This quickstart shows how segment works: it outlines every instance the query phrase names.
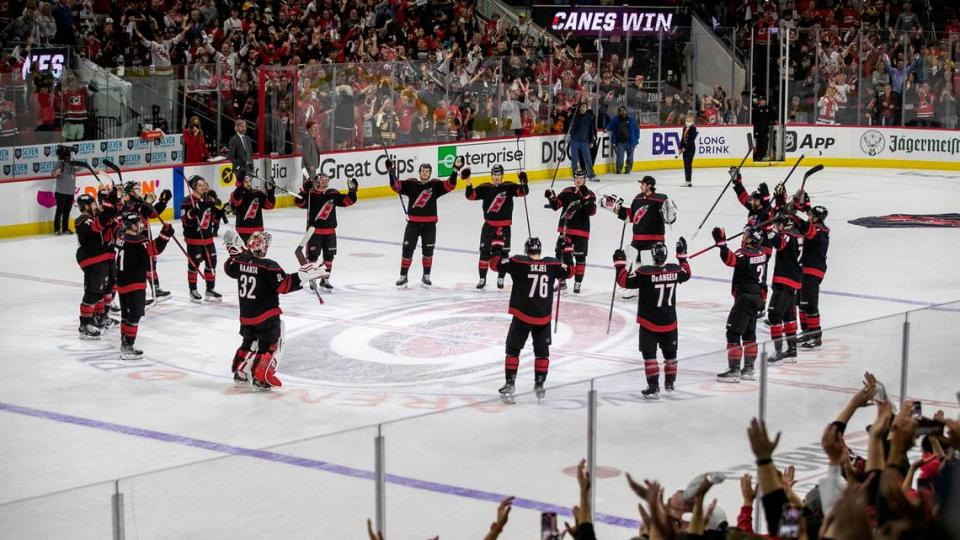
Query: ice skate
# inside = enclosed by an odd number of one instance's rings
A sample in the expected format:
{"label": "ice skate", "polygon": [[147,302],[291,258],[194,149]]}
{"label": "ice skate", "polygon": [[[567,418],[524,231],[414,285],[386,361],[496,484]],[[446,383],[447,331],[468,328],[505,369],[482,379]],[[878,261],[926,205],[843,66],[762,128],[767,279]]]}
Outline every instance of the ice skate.
{"label": "ice skate", "polygon": [[756,380],[755,371],[754,366],[745,366],[741,372],[741,380],[752,381]]}
{"label": "ice skate", "polygon": [[157,303],[170,299],[171,295],[169,291],[159,288],[157,285],[154,289],[154,296]]}
{"label": "ice skate", "polygon": [[822,340],[820,336],[810,336],[798,344],[800,348],[806,351],[818,351],[822,349]]}
{"label": "ice skate", "polygon": [[503,288],[504,290],[504,277],[498,277],[497,282],[497,288],[502,290]]}
{"label": "ice skate", "polygon": [[689,181],[685,181],[683,185],[685,187],[692,187],[693,183]]}
{"label": "ice skate", "polygon": [[557,291],[566,291],[567,289],[566,281],[559,281],[555,289]]}
{"label": "ice skate", "polygon": [[578,294],[582,293],[581,292],[581,288],[582,284],[581,282],[575,282],[574,284],[573,293]]}
{"label": "ice skate", "polygon": [[664,390],[667,395],[670,396],[675,390],[675,384],[672,382],[666,382],[664,386]]}
{"label": "ice skate", "polygon": [[200,294],[197,289],[193,289],[191,290],[190,291],[190,300],[191,302],[200,304],[203,300],[203,298]]}
{"label": "ice skate", "polygon": [[216,291],[212,289],[208,289],[205,294],[205,300],[210,303],[218,303],[222,302],[222,295]]}
{"label": "ice skate", "polygon": [[97,322],[97,325],[100,327],[101,331],[105,331],[119,324],[118,320],[113,318],[106,315],[102,315]]}
{"label": "ice skate", "polygon": [[245,387],[250,384],[250,380],[247,374],[243,370],[239,370],[234,372],[233,376],[234,382],[236,388],[240,388]]}
{"label": "ice skate", "polygon": [[789,348],[783,355],[782,362],[785,364],[796,364],[798,360],[797,351],[795,346]]}
{"label": "ice skate", "polygon": [[79,338],[82,340],[100,340],[102,335],[100,329],[92,324],[86,323],[88,324],[81,324],[78,329],[79,333]]}
{"label": "ice skate", "polygon": [[395,282],[395,286],[400,289],[406,289],[407,287],[408,281],[408,277],[405,275],[401,275],[399,279]]}
{"label": "ice skate", "polygon": [[120,358],[123,360],[134,360],[139,359],[143,357],[143,351],[131,344],[121,344],[120,353]]}
{"label": "ice skate", "polygon": [[536,381],[535,384],[534,389],[536,397],[537,397],[538,403],[542,403],[545,396],[545,392],[544,385],[543,381]]}
{"label": "ice skate", "polygon": [[515,404],[515,383],[512,381],[507,381],[504,386],[499,389],[500,396],[503,402],[509,404]]}
{"label": "ice skate", "polygon": [[741,379],[741,373],[739,368],[730,368],[730,369],[722,373],[717,374],[717,381],[725,383],[739,383]]}
{"label": "ice skate", "polygon": [[476,290],[480,291],[484,290],[486,282],[486,278],[480,278],[476,286]]}
{"label": "ice skate", "polygon": [[653,385],[649,385],[647,389],[641,391],[643,398],[649,400],[660,400],[660,390],[658,386]]}
{"label": "ice skate", "polygon": [[329,282],[328,278],[321,278],[318,282],[319,287],[321,288],[321,292],[329,292],[333,290],[333,286]]}
{"label": "ice skate", "polygon": [[122,309],[117,305],[113,303],[111,303],[107,308],[110,313],[119,313]]}
{"label": "ice skate", "polygon": [[421,279],[421,287],[425,289],[429,289],[432,285],[432,282],[429,275],[423,275]]}

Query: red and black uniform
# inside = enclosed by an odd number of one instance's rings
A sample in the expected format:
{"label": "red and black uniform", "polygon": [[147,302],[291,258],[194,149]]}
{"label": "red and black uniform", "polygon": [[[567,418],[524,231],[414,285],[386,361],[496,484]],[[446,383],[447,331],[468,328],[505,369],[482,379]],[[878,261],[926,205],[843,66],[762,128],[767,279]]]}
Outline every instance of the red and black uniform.
{"label": "red and black uniform", "polygon": [[[491,183],[485,183],[475,187],[471,184],[467,185],[465,192],[466,198],[471,201],[480,200],[482,204],[484,223],[481,230],[479,249],[480,253],[478,267],[481,280],[486,277],[492,256],[492,248],[491,244],[496,237],[500,237],[503,241],[502,256],[508,256],[510,248],[511,231],[514,197],[525,197],[529,192],[529,188],[526,182],[517,183],[505,182],[498,185]],[[497,274],[502,278],[505,274],[506,270],[502,270]]]}
{"label": "red and black uniform", "polygon": [[773,230],[768,234],[766,244],[776,250],[774,271],[772,281],[772,293],[768,307],[768,316],[770,323],[770,333],[777,352],[781,352],[785,337],[789,350],[795,352],[797,327],[796,318],[796,302],[797,292],[801,288],[802,270],[800,263],[800,233],[791,227],[778,232]]}
{"label": "red and black uniform", "polygon": [[728,266],[734,268],[732,283],[732,293],[735,300],[727,319],[726,330],[728,363],[731,369],[739,369],[742,356],[745,368],[752,368],[757,356],[756,329],[757,315],[763,304],[761,296],[761,280],[767,257],[760,247],[751,245],[732,251],[724,244],[719,248],[721,261]]}
{"label": "red and black uniform", "polygon": [[666,195],[655,192],[648,196],[641,193],[636,196],[629,207],[622,207],[617,212],[618,218],[632,223],[632,235],[631,246],[637,250],[637,263],[641,263],[641,251],[652,249],[653,245],[664,242],[665,236],[665,222],[663,217],[662,208],[668,199]]}
{"label": "red and black uniform", "polygon": [[229,203],[234,208],[235,218],[235,230],[245,242],[253,232],[263,231],[263,210],[272,210],[276,203],[275,190],[269,189],[265,191],[254,189],[247,189],[242,184],[237,186],[230,196]]}
{"label": "red and black uniform", "polygon": [[98,325],[97,321],[103,318],[105,311],[105,298],[110,288],[110,261],[115,257],[111,244],[116,212],[115,202],[104,201],[102,211],[98,214],[82,213],[73,221],[78,243],[76,259],[84,275],[84,292],[80,307],[80,325]]}
{"label": "red and black uniform", "polygon": [[173,227],[167,223],[161,231],[160,235],[152,240],[143,232],[135,234],[128,233],[120,236],[117,240],[116,266],[117,270],[117,288],[121,311],[121,342],[132,346],[136,339],[139,321],[144,314],[146,302],[146,285],[152,265],[158,254],[163,252],[173,232]]}
{"label": "red and black uniform", "polygon": [[519,366],[519,355],[526,342],[528,336],[532,336],[535,359],[534,367],[535,381],[541,383],[546,379],[549,366],[549,346],[551,342],[551,335],[550,331],[554,290],[556,281],[570,278],[572,274],[572,260],[567,260],[565,264],[552,257],[547,257],[537,260],[525,255],[516,256],[503,260],[495,247],[491,267],[495,271],[510,275],[513,282],[508,311],[513,317],[506,340],[505,353],[505,375],[508,382],[514,382]]}
{"label": "red and black uniform", "polygon": [[576,282],[582,282],[585,272],[588,250],[590,227],[590,218],[596,214],[597,207],[595,194],[585,186],[573,186],[565,189],[553,197],[548,197],[549,206],[555,210],[561,210],[561,216],[557,228],[557,232],[570,238],[573,243],[574,270],[574,278]]}
{"label": "red and black uniform", "polygon": [[407,275],[418,240],[422,242],[422,262],[424,275],[430,275],[436,239],[437,209],[437,199],[455,189],[457,180],[457,172],[453,173],[446,181],[435,179],[423,182],[416,178],[401,180],[391,170],[390,175],[390,187],[394,192],[408,197],[407,212],[407,222],[403,239],[401,266],[400,272],[403,277]]}
{"label": "red and black uniform", "polygon": [[231,368],[234,373],[244,370],[245,364],[253,358],[252,372],[256,373],[263,363],[263,370],[273,362],[282,336],[281,315],[282,311],[279,306],[279,295],[289,293],[303,288],[298,274],[288,274],[273,260],[256,257],[247,250],[235,256],[229,256],[224,265],[224,271],[230,277],[238,280],[238,296],[240,308],[240,333],[243,342],[236,352]]}
{"label": "red and black uniform", "polygon": [[616,263],[617,270],[617,285],[627,289],[638,289],[638,309],[637,322],[639,326],[639,349],[644,360],[645,374],[650,387],[659,387],[659,366],[656,359],[658,345],[663,354],[666,387],[672,388],[676,378],[677,370],[678,328],[676,309],[676,289],[678,285],[691,279],[692,273],[685,254],[678,257],[678,264],[666,264],[662,266],[647,265],[638,267],[633,273],[628,273],[624,259]]}
{"label": "red and black uniform", "polygon": [[[168,199],[162,196],[151,205],[145,201],[132,198],[126,201],[120,214],[130,213],[134,213],[141,216],[142,226],[149,236],[150,219],[157,217],[167,208]],[[147,279],[153,282],[155,288],[159,288],[159,277],[157,271],[156,254],[153,254],[150,267],[147,270]]]}
{"label": "red and black uniform", "polygon": [[181,220],[184,239],[190,261],[188,261],[188,284],[191,291],[196,290],[199,268],[204,265],[204,276],[207,292],[215,289],[217,257],[216,248],[214,242],[214,229],[221,213],[216,207],[215,200],[208,194],[201,198],[192,193],[181,201]]}
{"label": "red and black uniform", "polygon": [[321,256],[328,274],[332,271],[333,260],[337,250],[337,242],[336,229],[338,224],[336,211],[337,207],[350,207],[358,201],[357,190],[350,190],[345,194],[335,189],[331,188],[321,191],[313,189],[305,190],[301,188],[300,192],[301,198],[295,200],[295,206],[308,209],[307,222],[307,228],[314,227],[314,232],[307,245],[305,256],[311,262],[317,261]]}
{"label": "red and black uniform", "polygon": [[[733,184],[735,193],[739,202],[745,207],[748,213],[746,226],[755,228],[765,223],[762,229],[764,233],[768,232],[772,227],[771,221],[774,215],[774,211],[769,194],[759,190],[755,193],[761,195],[760,199],[762,204],[759,208],[754,208],[751,202],[752,195],[748,194],[742,183],[742,179],[738,172],[737,177]],[[765,266],[761,280],[762,288],[762,299],[765,303],[767,295],[767,267]],[[769,261],[773,254],[773,249],[766,241],[763,246],[763,250]]]}
{"label": "red and black uniform", "polygon": [[819,308],[819,296],[820,286],[827,270],[827,257],[830,229],[822,223],[808,222],[794,215],[794,220],[804,239],[802,248],[801,261],[803,275],[799,297],[800,322],[803,333],[813,338],[819,338],[821,334],[821,324]]}

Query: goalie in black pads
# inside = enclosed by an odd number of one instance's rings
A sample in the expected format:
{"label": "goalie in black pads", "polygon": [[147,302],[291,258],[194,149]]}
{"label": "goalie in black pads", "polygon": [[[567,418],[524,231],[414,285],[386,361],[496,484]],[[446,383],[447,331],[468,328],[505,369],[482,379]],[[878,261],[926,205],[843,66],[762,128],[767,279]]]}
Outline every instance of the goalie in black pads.
{"label": "goalie in black pads", "polygon": [[262,231],[253,232],[246,245],[232,230],[223,237],[229,256],[224,265],[224,270],[228,276],[237,280],[240,311],[240,334],[243,339],[235,354],[232,364],[234,379],[239,386],[248,382],[252,373],[253,385],[261,389],[282,385],[276,373],[282,339],[281,311],[278,296],[301,289],[304,281],[322,278],[327,274],[313,262],[303,265],[296,274],[286,274],[279,264],[266,257],[271,240],[269,233]]}
{"label": "goalie in black pads", "polygon": [[[574,174],[574,186],[566,188],[558,194],[549,188],[545,193],[550,208],[561,211],[561,216],[557,228],[557,232],[570,238],[573,244],[574,271],[574,293],[580,293],[585,272],[590,230],[590,219],[596,212],[596,196],[585,184],[587,179],[586,174],[582,169],[577,169]],[[561,281],[561,288],[565,288],[565,282]]]}
{"label": "goalie in black pads", "polygon": [[[349,207],[357,202],[358,182],[354,178],[347,181],[348,192],[344,193],[329,186],[329,177],[323,173],[319,173],[314,181],[306,180],[300,191],[301,197],[295,200],[295,206],[308,209],[307,222],[308,231],[313,226],[313,234],[306,244],[305,256],[308,261],[315,262],[322,257],[324,267],[328,276],[332,271],[333,261],[337,251],[337,207]],[[328,278],[322,278],[317,285],[327,290],[333,289]]]}
{"label": "goalie in black pads", "polygon": [[[741,247],[734,252],[727,247],[725,231],[721,228],[714,228],[712,232],[715,243],[719,248],[720,258],[725,265],[734,268],[732,280],[732,294],[734,298],[734,304],[729,313],[726,326],[728,370],[716,376],[719,382],[739,383],[741,379],[755,380],[754,367],[758,351],[756,340],[756,326],[759,309],[762,305],[761,294],[761,278],[767,258],[762,249],[763,236],[760,231],[747,226],[742,237]],[[741,358],[744,362],[741,371]]]}
{"label": "goalie in black pads", "polygon": [[626,270],[626,255],[623,250],[616,250],[613,257],[618,285],[627,289],[638,289],[638,304],[639,346],[643,359],[648,388],[640,393],[647,399],[659,399],[660,390],[659,379],[659,366],[656,359],[658,345],[664,357],[664,388],[668,394],[674,391],[677,372],[678,327],[676,311],[676,286],[689,280],[692,274],[687,259],[687,247],[685,239],[681,237],[676,246],[677,264],[667,264],[667,247],[662,243],[655,244],[652,250],[653,265],[640,266],[631,273]]}
{"label": "goalie in black pads", "polygon": [[551,319],[555,281],[569,278],[573,272],[572,243],[565,237],[558,238],[558,251],[563,254],[563,262],[551,257],[541,257],[542,245],[538,238],[529,238],[524,245],[525,255],[517,256],[502,261],[504,239],[498,236],[492,239],[492,250],[491,269],[510,275],[513,282],[508,311],[513,317],[506,340],[505,355],[505,384],[499,391],[504,402],[513,402],[516,376],[519,368],[519,356],[528,336],[532,336],[535,359],[534,368],[534,389],[539,400],[545,395],[544,385],[549,366],[549,347],[551,340]]}

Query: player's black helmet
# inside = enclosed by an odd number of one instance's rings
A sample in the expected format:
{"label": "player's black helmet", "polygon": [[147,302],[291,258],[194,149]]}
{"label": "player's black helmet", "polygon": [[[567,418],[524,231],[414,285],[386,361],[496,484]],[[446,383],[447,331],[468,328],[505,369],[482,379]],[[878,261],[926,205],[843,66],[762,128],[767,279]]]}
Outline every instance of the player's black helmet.
{"label": "player's black helmet", "polygon": [[129,228],[137,226],[142,222],[140,216],[133,212],[127,212],[122,215],[122,224],[124,228]]}
{"label": "player's black helmet", "polygon": [[668,257],[668,250],[665,244],[661,243],[656,243],[653,247],[651,251],[653,260],[656,265],[664,265]]}
{"label": "player's black helmet", "polygon": [[574,175],[573,175],[575,179],[583,179],[587,176],[585,172],[582,168],[578,167],[574,172]]}
{"label": "player's black helmet", "polygon": [[89,207],[93,205],[96,201],[93,196],[85,193],[78,196],[76,200],[76,204],[78,208],[82,211]]}
{"label": "player's black helmet", "polygon": [[130,195],[138,186],[137,182],[133,181],[127,181],[123,187],[123,193],[126,195]]}
{"label": "player's black helmet", "polygon": [[828,215],[828,211],[825,206],[820,205],[816,205],[811,210],[811,217],[817,220],[822,223],[824,222]]}
{"label": "player's black helmet", "polygon": [[541,254],[542,250],[542,243],[538,237],[532,237],[525,240],[524,248],[525,254],[529,256]]}
{"label": "player's black helmet", "polygon": [[744,228],[744,236],[745,240],[755,245],[759,245],[762,241],[763,236],[761,230],[750,226]]}
{"label": "player's black helmet", "polygon": [[504,169],[502,165],[499,164],[495,165],[491,168],[491,174],[497,174],[501,175],[504,174]]}

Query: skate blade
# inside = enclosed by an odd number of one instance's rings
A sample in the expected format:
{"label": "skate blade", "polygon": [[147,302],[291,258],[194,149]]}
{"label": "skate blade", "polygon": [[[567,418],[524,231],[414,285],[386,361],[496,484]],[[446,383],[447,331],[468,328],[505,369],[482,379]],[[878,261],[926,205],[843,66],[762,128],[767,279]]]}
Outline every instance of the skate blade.
{"label": "skate blade", "polygon": [[120,359],[123,360],[129,361],[130,360],[136,360],[141,359],[143,358],[143,354],[120,354]]}
{"label": "skate blade", "polygon": [[755,381],[757,377],[753,376],[743,376],[742,375],[741,380],[746,381]]}
{"label": "skate blade", "polygon": [[208,303],[220,303],[222,302],[222,298],[207,298],[204,300]]}
{"label": "skate blade", "polygon": [[201,304],[203,303],[203,299],[199,299],[193,298],[191,297],[190,301],[193,303],[197,304]]}
{"label": "skate blade", "polygon": [[649,400],[653,401],[660,400],[660,396],[661,395],[658,394],[654,395],[642,395],[642,396],[645,400]]}
{"label": "skate blade", "polygon": [[431,287],[432,286],[424,283],[421,283],[420,286],[421,288],[429,290]]}
{"label": "skate blade", "polygon": [[92,341],[101,340],[101,336],[82,335],[78,336],[80,340],[88,341]]}
{"label": "skate blade", "polygon": [[500,396],[503,403],[512,405],[516,403],[514,394],[501,394]]}
{"label": "skate blade", "polygon": [[172,298],[172,295],[167,295],[165,296],[159,296],[155,298],[155,302],[157,303],[161,303],[167,301]]}
{"label": "skate blade", "polygon": [[741,379],[739,378],[717,378],[717,381],[723,383],[739,383]]}

